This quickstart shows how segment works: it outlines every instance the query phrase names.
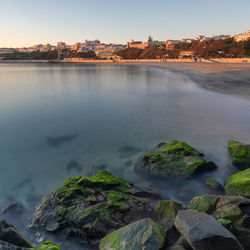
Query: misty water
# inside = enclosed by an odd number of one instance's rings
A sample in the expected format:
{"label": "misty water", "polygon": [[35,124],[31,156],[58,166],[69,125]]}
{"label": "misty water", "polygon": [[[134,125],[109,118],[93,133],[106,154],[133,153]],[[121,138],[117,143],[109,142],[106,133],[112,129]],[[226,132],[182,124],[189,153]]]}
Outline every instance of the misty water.
{"label": "misty water", "polygon": [[[33,208],[42,197],[61,185],[66,178],[72,176],[90,176],[101,170],[106,170],[132,181],[139,187],[151,187],[161,192],[164,197],[186,202],[188,192],[191,196],[206,193],[203,177],[216,177],[222,184],[227,176],[235,171],[231,163],[227,148],[227,141],[233,139],[250,143],[250,98],[243,93],[239,93],[237,86],[237,74],[245,79],[244,88],[250,90],[250,72],[219,73],[213,76],[213,89],[208,91],[209,76],[198,73],[192,73],[192,77],[180,72],[144,66],[114,65],[25,64],[0,64],[0,201],[2,205],[15,201],[20,201],[26,206]],[[185,141],[203,153],[218,165],[218,170],[207,173],[202,177],[177,186],[167,186],[164,182],[147,179],[134,171],[134,166],[140,156],[160,142],[169,142],[175,139]],[[215,86],[223,86],[224,93],[217,92]],[[227,92],[227,84],[233,81],[235,85]]]}

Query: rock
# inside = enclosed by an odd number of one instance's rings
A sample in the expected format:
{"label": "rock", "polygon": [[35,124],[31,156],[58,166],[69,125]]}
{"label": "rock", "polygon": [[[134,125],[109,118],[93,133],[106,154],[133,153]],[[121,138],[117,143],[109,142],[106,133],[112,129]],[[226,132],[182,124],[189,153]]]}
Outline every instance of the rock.
{"label": "rock", "polygon": [[174,141],[167,144],[161,143],[150,152],[145,153],[138,163],[136,167],[137,170],[146,172],[149,176],[160,177],[164,178],[168,177],[172,180],[179,180],[186,179],[205,171],[212,170],[216,169],[217,167],[213,162],[205,159],[202,154],[197,151],[189,145],[184,142]]}
{"label": "rock", "polygon": [[232,157],[232,164],[241,169],[243,169],[250,168],[250,144],[246,144],[231,140],[228,144],[229,151]]}
{"label": "rock", "polygon": [[194,250],[211,250],[209,249],[218,250],[241,250],[243,249],[236,237],[232,234],[226,229],[210,215],[204,213],[200,213],[192,210],[179,210],[175,220],[175,225],[176,227],[184,237]]}
{"label": "rock", "polygon": [[237,195],[245,197],[250,198],[250,168],[249,168],[245,170],[237,173],[228,177],[225,182],[225,193],[228,195]]}
{"label": "rock", "polygon": [[216,179],[212,178],[207,178],[206,181],[206,186],[214,190],[222,193],[223,191],[224,193],[224,188]]}
{"label": "rock", "polygon": [[229,230],[233,234],[237,237],[240,242],[245,249],[250,249],[250,199],[245,198],[238,196],[232,196],[210,195],[203,196],[197,197],[190,201],[188,208],[195,210],[199,212],[205,212],[213,216],[221,224]]}
{"label": "rock", "polygon": [[29,248],[17,246],[13,244],[3,241],[0,240],[0,249],[3,250],[30,250],[34,248]]}
{"label": "rock", "polygon": [[108,250],[112,249],[123,250],[127,249],[132,250],[138,250],[142,249],[147,250],[156,250],[162,248],[164,244],[164,231],[161,226],[157,224],[149,218],[145,218],[128,225],[117,230],[108,235],[101,240],[100,245],[100,250]]}
{"label": "rock", "polygon": [[176,243],[172,245],[166,248],[168,249],[165,250],[192,250],[192,249],[183,236],[179,237],[178,241],[174,242]]}
{"label": "rock", "polygon": [[230,232],[232,221],[231,220],[223,219],[222,218],[217,220],[221,225],[222,225],[228,229]]}
{"label": "rock", "polygon": [[55,243],[51,241],[47,241],[43,243],[42,243],[38,246],[34,249],[36,250],[63,250],[60,246]]}
{"label": "rock", "polygon": [[207,195],[195,197],[191,200],[188,206],[188,210],[189,209],[195,210],[199,212],[203,212],[208,214],[212,214],[215,210],[216,208],[216,204],[219,196],[218,195],[214,195],[210,194],[212,195]]}
{"label": "rock", "polygon": [[133,222],[146,217],[154,218],[154,213],[155,201],[160,197],[152,192],[135,188],[132,183],[117,177],[106,171],[101,171],[92,177],[82,177],[70,178],[65,181],[62,187],[53,192],[43,200],[36,210],[31,227],[34,230],[44,229],[49,232],[62,233],[69,237],[78,237],[82,240],[84,239],[90,243],[98,241],[108,233],[114,230]]}
{"label": "rock", "polygon": [[0,215],[3,216],[13,216],[15,215],[22,216],[22,215],[25,211],[25,209],[22,203],[18,202],[13,202],[9,204],[8,204],[2,208]]}
{"label": "rock", "polygon": [[15,227],[4,220],[1,220],[0,223],[0,241],[6,242],[6,244],[9,243],[19,247],[26,248],[32,248],[32,246],[21,234]]}
{"label": "rock", "polygon": [[178,211],[183,209],[182,205],[176,202],[169,200],[163,200],[161,201],[160,201],[155,209],[156,218],[156,222],[162,226],[165,231],[166,231],[170,230],[173,226],[174,225],[175,217]]}

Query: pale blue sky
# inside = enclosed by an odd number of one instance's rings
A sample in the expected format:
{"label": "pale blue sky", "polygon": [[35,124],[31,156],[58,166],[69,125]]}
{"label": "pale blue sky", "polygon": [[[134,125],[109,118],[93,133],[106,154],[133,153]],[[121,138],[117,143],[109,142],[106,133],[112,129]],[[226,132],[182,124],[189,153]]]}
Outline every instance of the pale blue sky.
{"label": "pale blue sky", "polygon": [[136,40],[146,40],[148,35],[152,35],[154,39],[158,40],[175,39],[189,37],[193,37],[201,34],[209,36],[215,34],[237,34],[250,29],[250,0],[45,0],[41,1],[33,0],[0,0],[0,47],[15,47],[28,46],[39,43],[47,43],[56,44],[57,41],[64,41],[70,44],[87,39],[93,39],[98,38],[103,42],[118,42],[125,43],[132,38]]}

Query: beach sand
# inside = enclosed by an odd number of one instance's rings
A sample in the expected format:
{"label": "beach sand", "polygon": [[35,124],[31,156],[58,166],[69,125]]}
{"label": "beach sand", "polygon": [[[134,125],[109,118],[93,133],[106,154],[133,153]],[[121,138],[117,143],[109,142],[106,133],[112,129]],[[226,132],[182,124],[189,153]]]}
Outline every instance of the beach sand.
{"label": "beach sand", "polygon": [[177,69],[181,71],[182,70],[187,71],[185,70],[197,71],[203,73],[213,73],[220,72],[233,71],[246,70],[250,70],[250,63],[197,63],[187,62],[189,63],[181,62],[151,62],[149,63],[145,62],[141,62],[135,63],[137,62],[129,63],[125,63],[121,62],[120,64],[119,62],[115,64],[119,64],[144,65],[150,66],[159,67],[170,69]]}

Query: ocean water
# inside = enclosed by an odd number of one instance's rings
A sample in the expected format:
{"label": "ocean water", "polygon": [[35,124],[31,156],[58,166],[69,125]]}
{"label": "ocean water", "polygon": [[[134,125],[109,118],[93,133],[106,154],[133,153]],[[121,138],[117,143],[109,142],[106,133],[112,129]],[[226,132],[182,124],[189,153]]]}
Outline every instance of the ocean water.
{"label": "ocean water", "polygon": [[[213,85],[212,91],[206,89],[184,74],[172,71],[144,66],[112,65],[29,64],[0,64],[0,203],[5,204],[10,201],[16,200],[26,204],[38,202],[42,197],[61,185],[66,178],[72,176],[90,176],[103,169],[108,170],[117,175],[133,181],[140,187],[152,187],[159,190],[164,196],[181,200],[181,193],[185,189],[189,190],[194,195],[203,194],[204,190],[201,182],[185,184],[178,188],[165,188],[159,183],[146,179],[134,171],[134,166],[141,155],[160,142],[168,142],[175,139],[186,141],[218,164],[218,170],[206,174],[206,176],[215,177],[222,183],[229,174],[233,173],[235,169],[231,164],[227,148],[227,141],[233,138],[250,144],[250,99],[232,95],[232,87],[227,95],[225,81],[225,75],[218,74],[212,77],[220,85],[223,80],[225,92],[219,94]],[[245,85],[241,82],[246,88],[250,89],[249,82],[246,81]],[[237,83],[237,76],[235,71],[233,80]],[[244,74],[250,75],[249,71]]]}

